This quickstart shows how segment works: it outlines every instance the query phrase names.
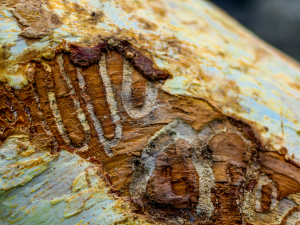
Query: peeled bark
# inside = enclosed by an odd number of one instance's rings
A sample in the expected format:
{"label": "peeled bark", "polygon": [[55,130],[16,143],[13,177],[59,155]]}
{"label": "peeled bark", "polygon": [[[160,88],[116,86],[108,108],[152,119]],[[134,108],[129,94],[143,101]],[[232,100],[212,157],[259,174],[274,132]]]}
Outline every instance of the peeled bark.
{"label": "peeled bark", "polygon": [[[101,5],[115,10],[110,19],[107,12],[91,8],[87,2],[73,3],[59,3],[64,12],[64,17],[55,10],[55,1],[46,1],[39,5],[37,1],[16,2],[8,1],[3,4],[3,20],[18,21],[19,33],[28,47],[15,54],[10,47],[2,46],[0,54],[2,61],[0,91],[0,156],[0,224],[222,224],[300,224],[300,174],[298,142],[288,145],[288,141],[297,139],[298,118],[295,114],[299,100],[299,88],[295,80],[300,79],[300,70],[298,65],[252,36],[208,3],[188,3],[204,11],[198,13],[200,20],[181,25],[181,30],[199,29],[212,13],[219,16],[212,20],[221,24],[244,41],[254,42],[253,46],[238,47],[250,54],[254,48],[257,56],[251,63],[245,59],[233,63],[225,55],[230,53],[232,58],[243,55],[229,48],[230,41],[223,46],[229,49],[225,54],[214,44],[207,43],[209,49],[200,60],[199,47],[193,46],[191,40],[179,44],[153,33],[155,29],[167,29],[157,21],[146,21],[142,19],[143,15],[131,18],[133,22],[128,22],[128,15],[135,10],[145,10],[154,17],[169,13],[147,1],[133,4],[131,9],[120,0]],[[81,39],[74,40],[54,35],[63,34],[62,29],[75,28],[67,17],[71,14],[78,19],[76,29],[96,29],[90,34],[82,34]],[[264,95],[272,90],[290,107],[282,110],[279,120],[273,120],[281,109],[274,109],[272,104],[265,101]],[[257,85],[258,97],[237,85],[249,81],[247,88],[252,89],[252,70],[265,75],[266,84]],[[112,19],[117,13],[124,22],[143,24],[139,38],[119,20],[112,24]],[[274,66],[291,82],[283,84],[279,93],[273,81]],[[221,74],[231,76],[236,69],[242,74],[234,81],[219,78]],[[177,0],[178,12],[194,12]],[[208,54],[218,52],[223,59],[225,66]],[[197,63],[209,67],[210,60],[218,62],[205,72]],[[217,40],[218,36],[209,31],[202,36]],[[209,94],[201,96],[203,87],[198,84],[200,79]],[[108,29],[115,26],[125,30],[115,33]],[[168,24],[170,32],[180,29]],[[73,36],[78,38],[80,31],[74,30]],[[273,58],[279,64],[275,65],[268,59]],[[213,84],[216,92],[207,88]],[[247,103],[253,106],[248,113]],[[49,41],[49,46],[38,45]],[[185,63],[177,59],[186,57]],[[207,22],[208,30],[214,27]],[[145,49],[148,41],[152,47]],[[177,51],[172,55],[169,48]],[[222,37],[222,28],[218,32]],[[282,128],[282,134],[276,128]],[[213,69],[220,70],[214,74]],[[274,101],[278,98],[271,96]]]}

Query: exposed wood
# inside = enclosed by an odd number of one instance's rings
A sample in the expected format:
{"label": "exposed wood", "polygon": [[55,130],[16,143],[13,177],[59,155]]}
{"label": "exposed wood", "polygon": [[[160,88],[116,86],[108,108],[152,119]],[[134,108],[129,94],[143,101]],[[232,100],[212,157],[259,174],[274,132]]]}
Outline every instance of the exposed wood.
{"label": "exposed wood", "polygon": [[300,192],[300,169],[286,161],[282,155],[274,152],[268,152],[260,143],[251,127],[245,123],[225,116],[204,101],[188,97],[172,96],[161,90],[159,81],[150,81],[142,76],[123,55],[113,50],[101,54],[101,59],[82,69],[71,62],[69,54],[61,53],[51,60],[32,61],[32,66],[35,71],[33,81],[25,88],[16,91],[2,82],[1,87],[1,141],[3,145],[13,133],[28,134],[36,146],[54,155],[59,155],[61,150],[66,149],[86,159],[100,164],[112,192],[131,200],[132,210],[138,215],[144,215],[148,220],[156,223],[185,224],[279,224],[292,218],[298,211],[299,204],[297,199]]}
{"label": "exposed wood", "polygon": [[261,41],[207,1],[177,0],[112,0],[108,1],[92,0],[63,0],[7,0],[0,3],[0,224],[30,225],[35,224],[171,224],[175,225],[192,224],[300,224],[300,138],[299,95],[300,65]]}

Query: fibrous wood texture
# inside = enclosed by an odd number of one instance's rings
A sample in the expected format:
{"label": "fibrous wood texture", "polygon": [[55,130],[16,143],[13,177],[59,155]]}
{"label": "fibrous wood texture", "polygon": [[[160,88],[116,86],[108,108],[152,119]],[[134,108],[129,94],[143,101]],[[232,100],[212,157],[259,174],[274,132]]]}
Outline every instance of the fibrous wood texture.
{"label": "fibrous wood texture", "polygon": [[[251,117],[241,116],[246,113],[231,99],[224,108],[234,110],[230,113],[220,106],[225,102],[201,98],[190,91],[200,88],[195,81],[181,79],[175,71],[178,66],[174,57],[166,56],[165,61],[169,63],[173,60],[176,66],[167,68],[147,50],[133,44],[146,42],[147,38],[153,41],[150,36],[140,36],[138,41],[131,38],[136,36],[131,33],[88,39],[85,35],[80,42],[64,39],[48,48],[38,48],[36,43],[48,41],[58,28],[68,22],[48,6],[55,2],[44,2],[39,6],[36,1],[20,2],[8,1],[3,7],[10,10],[21,25],[20,34],[30,47],[13,60],[9,54],[14,54],[9,47],[2,45],[1,54],[2,60],[1,71],[15,71],[14,75],[4,74],[0,87],[0,156],[0,222],[5,224],[297,224],[300,220],[300,167],[296,157],[290,156],[287,148],[278,144],[292,139],[285,136],[273,138],[278,134],[270,127],[271,133],[267,139],[268,128]],[[70,10],[81,14],[80,20],[89,15],[89,20],[80,22],[83,30],[90,24],[103,23],[102,18],[106,16],[95,10],[90,13],[88,3],[85,7],[73,4]],[[221,80],[227,88],[218,89],[216,95],[225,90],[229,92],[236,84]],[[193,52],[187,53],[185,49],[175,54],[193,59]],[[275,58],[287,66],[294,68],[285,58]],[[30,14],[38,7],[42,8],[38,12],[40,20]],[[185,65],[188,78],[194,65]],[[283,119],[286,114],[282,111],[281,126],[287,126],[288,122]],[[140,19],[149,31],[154,25]],[[253,106],[254,114],[259,114],[257,106]],[[9,18],[8,11],[4,11],[3,18]],[[159,8],[155,8],[157,14],[164,14]],[[272,53],[281,55],[272,49],[265,56]],[[204,2],[196,7],[208,7]],[[111,6],[117,15],[118,9]],[[292,129],[297,129],[297,121]],[[222,65],[215,65],[221,70]],[[244,65],[246,69],[252,66]]]}

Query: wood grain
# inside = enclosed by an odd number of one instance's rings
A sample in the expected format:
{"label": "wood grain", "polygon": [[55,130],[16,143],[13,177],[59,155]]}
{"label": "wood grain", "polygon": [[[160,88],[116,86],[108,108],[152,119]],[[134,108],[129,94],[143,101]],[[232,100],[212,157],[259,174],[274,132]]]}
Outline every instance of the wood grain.
{"label": "wood grain", "polygon": [[[1,143],[10,135],[20,131],[30,133],[35,140],[43,140],[44,146],[54,154],[60,149],[66,149],[94,162],[98,162],[109,180],[112,191],[117,194],[131,199],[133,209],[157,222],[167,223],[171,221],[178,224],[179,218],[186,224],[259,224],[259,219],[267,219],[281,202],[288,201],[291,195],[300,193],[300,169],[286,161],[281,154],[266,151],[257,139],[250,125],[225,116],[204,101],[195,98],[170,95],[162,90],[158,81],[149,81],[134,68],[126,68],[124,56],[113,49],[102,54],[106,61],[105,69],[98,63],[88,64],[83,68],[74,65],[68,53],[62,53],[50,61],[44,60],[34,63],[35,74],[32,82],[21,90],[13,90],[3,83],[0,84],[0,107]],[[124,70],[132,71],[130,96],[124,89]],[[269,221],[283,221],[294,211],[287,210],[289,214],[285,213]],[[132,193],[132,185],[140,183],[144,188],[135,187],[138,193]],[[149,92],[149,84],[155,87],[155,92]],[[108,74],[109,81],[101,74],[101,70]],[[250,208],[242,208],[246,204],[250,204]],[[146,102],[155,100],[153,105]],[[131,101],[130,107],[124,105]]]}

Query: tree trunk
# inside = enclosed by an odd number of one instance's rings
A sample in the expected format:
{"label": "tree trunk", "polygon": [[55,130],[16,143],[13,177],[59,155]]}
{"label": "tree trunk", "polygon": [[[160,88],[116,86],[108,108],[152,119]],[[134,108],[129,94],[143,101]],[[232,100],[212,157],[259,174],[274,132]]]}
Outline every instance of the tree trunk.
{"label": "tree trunk", "polygon": [[300,183],[299,124],[300,68],[298,64],[259,40],[226,15],[207,2],[173,1],[98,1],[58,2],[50,0],[12,1],[1,3],[0,25],[2,38],[0,53],[0,145],[0,224],[296,224],[300,223]]}

